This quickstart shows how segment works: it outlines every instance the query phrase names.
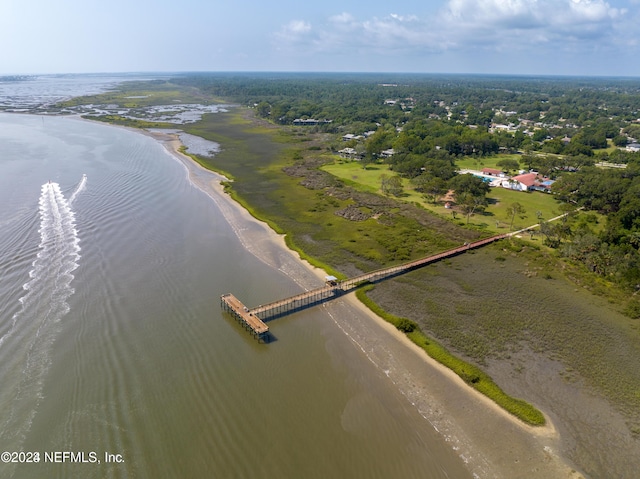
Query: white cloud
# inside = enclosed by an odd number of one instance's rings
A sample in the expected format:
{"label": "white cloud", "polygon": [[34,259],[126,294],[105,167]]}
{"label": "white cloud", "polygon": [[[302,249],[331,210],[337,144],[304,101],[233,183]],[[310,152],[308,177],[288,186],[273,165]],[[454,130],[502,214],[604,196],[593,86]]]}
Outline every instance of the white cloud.
{"label": "white cloud", "polygon": [[416,15],[412,15],[404,16],[393,13],[389,15],[392,19],[393,19],[400,22],[410,22],[417,21],[418,17]]}
{"label": "white cloud", "polygon": [[298,42],[302,40],[311,33],[312,27],[310,23],[303,20],[291,20],[288,24],[284,25],[275,35],[277,41],[287,43]]}
{"label": "white cloud", "polygon": [[290,33],[295,34],[303,34],[308,32],[312,29],[310,23],[300,20],[293,20],[288,24],[286,28]]}
{"label": "white cloud", "polygon": [[354,22],[355,18],[350,14],[346,12],[330,17],[329,20],[332,22],[340,24],[349,24]]}
{"label": "white cloud", "polygon": [[561,1],[547,0],[486,0],[479,2],[472,0],[450,0],[447,5],[440,13],[440,20],[449,26],[462,25],[476,29],[486,27],[494,27],[498,26],[509,29],[520,28],[545,28],[559,22],[564,23],[584,22],[590,18],[594,21],[601,21],[608,11],[608,5],[601,0],[565,0]]}
{"label": "white cloud", "polygon": [[310,23],[300,20],[293,21],[283,27],[277,35],[279,41],[288,40],[292,49],[295,41],[307,53],[328,53],[337,51],[355,53],[369,51],[379,54],[393,55],[399,52],[428,53],[454,50],[464,52],[475,51],[479,49],[498,52],[506,50],[514,51],[545,47],[553,51],[577,51],[604,50],[637,45],[640,33],[633,23],[640,19],[640,8],[630,7],[633,12],[611,6],[607,0],[447,0],[441,9],[431,17],[421,17],[413,13],[392,13],[382,17],[364,18],[345,12],[330,17],[323,22],[317,22],[312,30]]}

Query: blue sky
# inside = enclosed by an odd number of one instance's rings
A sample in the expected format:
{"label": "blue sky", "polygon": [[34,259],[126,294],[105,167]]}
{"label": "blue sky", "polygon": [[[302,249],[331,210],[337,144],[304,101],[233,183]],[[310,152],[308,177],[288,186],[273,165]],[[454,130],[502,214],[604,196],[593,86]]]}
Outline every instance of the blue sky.
{"label": "blue sky", "polygon": [[305,71],[471,73],[640,76],[640,0],[408,0],[397,2],[386,0],[314,0],[278,0],[273,2],[243,0],[0,0],[0,74],[150,71]]}

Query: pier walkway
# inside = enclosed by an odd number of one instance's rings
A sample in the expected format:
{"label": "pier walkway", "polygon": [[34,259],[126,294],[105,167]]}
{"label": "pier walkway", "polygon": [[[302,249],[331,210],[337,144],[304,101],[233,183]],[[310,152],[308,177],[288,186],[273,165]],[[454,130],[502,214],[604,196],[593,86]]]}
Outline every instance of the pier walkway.
{"label": "pier walkway", "polygon": [[269,329],[264,321],[278,317],[328,301],[356,289],[363,284],[376,282],[400,275],[438,261],[461,254],[469,250],[481,247],[507,237],[514,233],[495,236],[474,242],[434,255],[417,260],[394,266],[380,269],[341,281],[336,281],[319,288],[298,294],[294,296],[249,309],[232,294],[221,295],[221,304],[223,309],[231,313],[241,324],[259,339],[265,339],[268,334]]}

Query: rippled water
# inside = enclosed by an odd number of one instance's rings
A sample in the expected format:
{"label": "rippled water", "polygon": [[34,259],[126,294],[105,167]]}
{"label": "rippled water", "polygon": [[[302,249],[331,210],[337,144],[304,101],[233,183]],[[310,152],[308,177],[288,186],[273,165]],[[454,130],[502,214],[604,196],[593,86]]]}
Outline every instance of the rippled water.
{"label": "rippled water", "polygon": [[[188,180],[184,167],[151,138],[122,129],[66,118],[46,118],[0,114],[0,303],[0,451],[27,451],[39,453],[38,464],[0,464],[0,477],[167,478],[201,477],[294,478],[436,478],[469,476],[460,458],[366,355],[320,307],[271,322],[276,341],[266,345],[257,342],[219,308],[220,295],[230,291],[251,306],[301,291],[299,266],[279,250],[264,243],[256,223],[226,214],[224,204],[206,195]],[[330,307],[334,317],[351,313],[337,306]],[[203,172],[199,182],[212,179]]]}

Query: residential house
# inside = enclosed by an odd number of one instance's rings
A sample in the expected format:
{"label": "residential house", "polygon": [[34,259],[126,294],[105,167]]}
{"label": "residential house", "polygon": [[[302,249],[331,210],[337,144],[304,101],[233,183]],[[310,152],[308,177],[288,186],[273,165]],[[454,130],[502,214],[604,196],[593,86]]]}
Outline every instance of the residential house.
{"label": "residential house", "polygon": [[502,187],[519,191],[540,191],[550,193],[552,185],[555,181],[542,176],[535,172],[530,173],[525,173],[503,180],[501,184]]}
{"label": "residential house", "polygon": [[533,188],[538,175],[537,173],[524,173],[502,181],[502,187],[520,191],[528,191]]}
{"label": "residential house", "polygon": [[309,119],[302,119],[298,118],[298,119],[293,120],[293,125],[300,126],[315,126],[315,125],[331,123],[332,121],[333,120],[329,120],[323,119],[325,120]]}
{"label": "residential house", "polygon": [[355,150],[357,149],[347,147],[338,151],[338,153],[341,157],[351,159],[361,159],[361,155]]}
{"label": "residential house", "polygon": [[342,140],[345,141],[358,140],[356,141],[363,140],[365,137],[362,135],[357,135],[349,133],[342,136]]}
{"label": "residential house", "polygon": [[492,168],[483,168],[482,171],[483,175],[486,175],[498,177],[504,177],[506,176],[504,172],[500,170]]}
{"label": "residential house", "polygon": [[630,143],[632,144],[628,144],[625,149],[628,151],[633,152],[639,152],[640,150],[640,143]]}

